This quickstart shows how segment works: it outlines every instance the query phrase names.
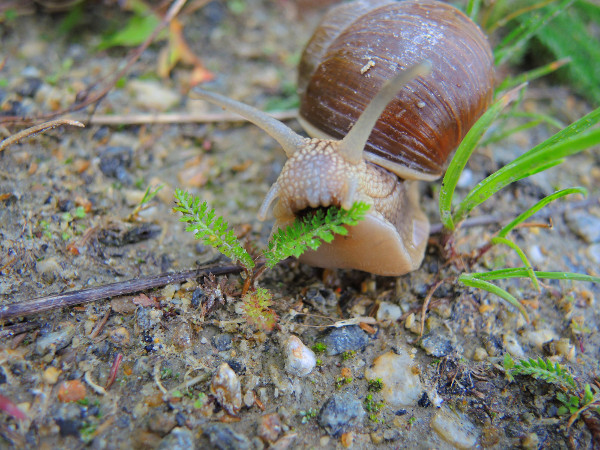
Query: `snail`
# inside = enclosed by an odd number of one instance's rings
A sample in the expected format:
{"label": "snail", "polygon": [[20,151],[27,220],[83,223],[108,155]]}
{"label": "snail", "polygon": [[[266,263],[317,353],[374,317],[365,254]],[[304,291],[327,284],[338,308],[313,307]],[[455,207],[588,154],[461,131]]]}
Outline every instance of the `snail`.
{"label": "snail", "polygon": [[304,50],[299,69],[299,121],[311,138],[304,137],[257,109],[212,92],[195,90],[199,97],[238,114],[262,128],[280,143],[288,158],[278,179],[268,192],[259,212],[259,219],[264,220],[272,203],[277,200],[273,212],[276,219],[274,230],[285,227],[308,209],[337,205],[347,210],[357,200],[372,205],[365,220],[350,228],[348,234],[303,255],[300,260],[316,267],[357,269],[379,275],[398,276],[417,269],[422,263],[429,234],[429,222],[419,205],[417,180],[434,180],[443,174],[445,163],[470,128],[491,102],[493,93],[493,63],[491,50],[486,38],[477,26],[456,8],[434,0],[394,2],[387,0],[349,2],[336,7],[325,16]]}

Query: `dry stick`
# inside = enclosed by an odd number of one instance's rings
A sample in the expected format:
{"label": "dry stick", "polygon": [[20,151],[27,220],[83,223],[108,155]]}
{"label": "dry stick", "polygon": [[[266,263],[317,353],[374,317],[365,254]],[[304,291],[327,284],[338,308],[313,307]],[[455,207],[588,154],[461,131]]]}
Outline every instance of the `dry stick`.
{"label": "dry stick", "polygon": [[0,118],[0,123],[15,122],[29,122],[33,120],[48,119],[60,116],[71,112],[80,110],[103,99],[116,84],[131,68],[156,37],[171,21],[179,12],[187,0],[174,0],[166,14],[159,24],[148,38],[134,52],[123,69],[119,70],[101,90],[97,94],[87,98],[80,103],[76,103],[65,109],[53,113],[40,116],[29,119],[17,116],[9,116]]}
{"label": "dry stick", "polygon": [[430,302],[432,297],[435,292],[445,280],[440,280],[431,288],[426,297],[423,304],[421,312],[420,335],[422,338],[424,331],[424,325],[426,313]]}
{"label": "dry stick", "polygon": [[21,131],[7,138],[0,143],[0,152],[11,145],[12,145],[27,137],[32,137],[38,134],[63,125],[68,125],[80,127],[85,127],[85,125],[78,121],[67,119],[59,119],[51,121],[45,122]]}
{"label": "dry stick", "polygon": [[17,317],[31,315],[54,309],[70,306],[142,291],[184,281],[190,279],[210,275],[220,275],[239,272],[244,269],[240,266],[231,265],[218,267],[208,267],[173,273],[168,273],[114,283],[102,286],[41,297],[30,301],[15,303],[0,307],[0,320],[5,320]]}
{"label": "dry stick", "polygon": [[[173,113],[151,114],[107,115],[94,115],[90,117],[76,116],[77,119],[84,121],[92,125],[104,125],[115,126],[132,125],[155,124],[173,124],[194,123],[235,122],[247,121],[240,116],[233,113],[224,112],[222,113]],[[281,121],[290,120],[297,117],[297,109],[269,113],[270,116]]]}

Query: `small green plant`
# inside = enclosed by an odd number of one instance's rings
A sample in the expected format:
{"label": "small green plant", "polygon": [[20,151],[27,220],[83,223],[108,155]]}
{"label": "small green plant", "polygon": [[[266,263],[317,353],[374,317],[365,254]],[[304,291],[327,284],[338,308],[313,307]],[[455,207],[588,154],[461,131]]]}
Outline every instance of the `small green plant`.
{"label": "small green plant", "polygon": [[205,394],[201,392],[199,394],[198,392],[198,397],[195,401],[193,405],[194,408],[196,409],[200,409],[206,404],[207,398],[206,394]]}
{"label": "small green plant", "polygon": [[374,422],[383,423],[383,419],[377,416],[384,405],[384,402],[376,402],[373,398],[373,394],[367,394],[367,395],[364,401],[364,405],[365,409],[369,414],[369,419]]}
{"label": "small green plant", "polygon": [[270,331],[275,327],[278,317],[275,311],[271,308],[272,302],[271,300],[272,296],[270,292],[266,289],[258,287],[255,291],[246,293],[243,298],[243,308],[247,322],[255,327],[266,331]]}
{"label": "small green plant", "polygon": [[354,358],[356,355],[356,351],[352,350],[350,351],[346,351],[342,353],[342,360],[346,361],[347,360]]}
{"label": "small green plant", "polygon": [[506,375],[509,381],[513,381],[515,375],[525,375],[530,376],[537,380],[541,380],[559,387],[562,390],[556,393],[556,399],[562,404],[557,411],[559,415],[570,415],[568,426],[578,420],[582,413],[589,409],[593,409],[600,414],[600,392],[598,388],[589,384],[585,384],[582,391],[576,381],[570,372],[558,363],[553,363],[548,360],[545,361],[541,358],[535,359],[522,360],[515,362],[510,355],[506,352],[503,362],[503,366]]}
{"label": "small green plant", "polygon": [[370,380],[368,382],[368,391],[374,392],[378,392],[382,390],[384,386],[384,384],[381,378],[376,378],[378,379]]}
{"label": "small green plant", "polygon": [[149,206],[149,202],[163,189],[164,185],[161,184],[153,189],[150,185],[146,190],[143,197],[133,210],[126,220],[131,221],[135,219],[141,211],[145,209]]}
{"label": "small green plant", "polygon": [[[255,261],[244,247],[227,222],[205,203],[183,190],[177,189],[175,193],[176,206],[174,210],[183,214],[179,221],[187,223],[186,231],[194,232],[196,238],[211,246],[243,267],[246,280],[242,297],[244,314],[249,324],[269,332],[275,327],[278,317],[273,309],[270,292],[263,288],[249,289],[257,275]],[[345,226],[352,226],[364,218],[370,206],[358,201],[348,210],[332,207],[326,210],[318,209],[301,220],[297,220],[284,230],[280,229],[274,234],[263,254],[266,268],[271,268],[281,261],[291,256],[298,257],[309,248],[315,250],[324,242],[331,242],[336,234],[345,235],[349,232]]]}
{"label": "small green plant", "polygon": [[317,354],[324,353],[327,349],[327,345],[323,343],[319,342],[316,342],[312,347],[313,352]]}
{"label": "small green plant", "polygon": [[309,410],[305,411],[304,410],[299,412],[299,414],[301,417],[301,423],[304,424],[308,423],[311,420],[317,417],[318,413],[317,409],[311,408]]}
{"label": "small green plant", "polygon": [[340,377],[338,377],[335,382],[336,389],[340,389],[343,386],[347,384],[349,384],[354,380],[350,377],[346,377],[342,376]]}

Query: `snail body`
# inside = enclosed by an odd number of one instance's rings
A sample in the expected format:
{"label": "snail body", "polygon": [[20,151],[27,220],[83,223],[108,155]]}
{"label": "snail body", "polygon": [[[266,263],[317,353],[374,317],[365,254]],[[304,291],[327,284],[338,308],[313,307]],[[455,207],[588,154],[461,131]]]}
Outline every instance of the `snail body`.
{"label": "snail body", "polygon": [[401,275],[419,267],[423,258],[429,232],[429,222],[419,206],[416,180],[432,180],[441,176],[448,158],[470,128],[491,102],[493,91],[493,60],[488,42],[477,26],[455,8],[433,0],[393,2],[386,0],[369,0],[340,5],[326,15],[306,47],[299,68],[300,111],[299,120],[311,138],[304,138],[271,117],[253,108],[214,93],[198,90],[200,97],[240,114],[269,133],[281,144],[288,158],[276,183],[271,187],[259,212],[259,218],[266,218],[271,203],[277,199],[273,212],[276,219],[274,229],[287,227],[304,210],[335,205],[347,209],[358,200],[372,205],[365,219],[349,229],[349,233],[302,255],[300,260],[317,267],[358,269],[381,275]]}

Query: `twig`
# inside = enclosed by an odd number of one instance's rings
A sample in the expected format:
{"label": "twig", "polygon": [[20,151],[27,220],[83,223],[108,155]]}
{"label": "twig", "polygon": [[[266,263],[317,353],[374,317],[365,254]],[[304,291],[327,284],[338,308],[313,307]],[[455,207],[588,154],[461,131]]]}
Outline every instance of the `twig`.
{"label": "twig", "polygon": [[36,322],[25,322],[23,323],[19,323],[9,326],[3,327],[0,331],[0,339],[4,339],[21,334],[39,327],[41,325]]}
{"label": "twig", "polygon": [[427,309],[432,297],[435,292],[444,281],[445,280],[440,280],[431,288],[426,297],[423,304],[421,312],[420,335],[420,337],[422,337],[424,332],[424,325],[426,313]]}
{"label": "twig", "polygon": [[[217,113],[166,113],[117,115],[119,114],[103,115],[97,114],[88,118],[84,116],[76,116],[77,119],[84,121],[92,125],[111,125],[115,126],[130,125],[159,124],[209,123],[222,122],[237,122],[246,121],[240,116],[234,113],[222,112]],[[290,120],[296,118],[298,111],[294,110],[276,111],[268,114],[279,121]]]}
{"label": "twig", "polygon": [[109,307],[104,316],[92,331],[89,335],[90,339],[95,339],[100,333],[103,328],[107,322],[111,312],[112,311],[110,307]]}
{"label": "twig", "polygon": [[25,118],[17,116],[7,116],[0,119],[0,123],[15,122],[22,122],[34,120],[44,120],[56,117],[72,112],[77,111],[102,100],[115,85],[131,68],[156,37],[172,20],[179,12],[187,0],[174,0],[169,9],[159,24],[152,33],[132,54],[124,68],[116,72],[113,76],[98,93],[89,97],[86,94],[84,98],[80,103],[76,103],[65,109],[49,114],[39,116],[29,120]]}
{"label": "twig", "polygon": [[12,135],[0,142],[0,152],[11,145],[12,145],[27,137],[32,137],[38,134],[63,125],[68,125],[80,127],[85,127],[85,125],[78,121],[67,119],[58,119],[51,121],[45,122],[21,131],[13,135]]}
{"label": "twig", "polygon": [[30,301],[18,302],[0,307],[0,320],[5,320],[17,317],[36,314],[50,310],[109,298],[138,292],[163,286],[172,283],[176,283],[195,278],[210,275],[208,274],[219,275],[233,273],[238,273],[244,269],[240,266],[230,265],[217,267],[208,267],[173,273],[168,273],[136,279],[119,282],[97,287],[40,297]]}
{"label": "twig", "polygon": [[118,353],[115,357],[105,386],[105,390],[108,391],[116,379],[119,367],[123,358],[123,354],[122,353]]}

